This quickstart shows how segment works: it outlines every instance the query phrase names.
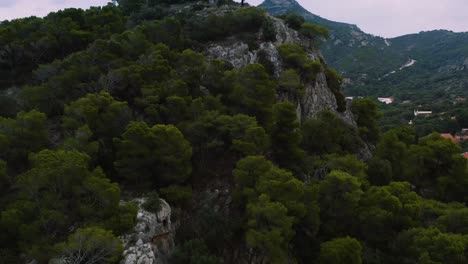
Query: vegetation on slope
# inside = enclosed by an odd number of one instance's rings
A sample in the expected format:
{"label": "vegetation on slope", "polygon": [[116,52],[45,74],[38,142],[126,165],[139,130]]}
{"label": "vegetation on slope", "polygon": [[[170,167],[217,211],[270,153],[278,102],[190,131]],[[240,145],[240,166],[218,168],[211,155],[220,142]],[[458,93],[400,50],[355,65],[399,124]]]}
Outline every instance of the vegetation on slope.
{"label": "vegetation on slope", "polygon": [[[271,39],[272,34],[263,34],[270,18],[259,8],[240,8],[234,3],[222,12],[203,3],[191,3],[183,12],[175,1],[120,1],[118,6],[110,5],[85,11],[73,9],[51,14],[43,19],[31,18],[5,22],[0,27],[0,32],[17,31],[13,42],[0,38],[3,57],[10,43],[18,42],[20,53],[31,54],[32,64],[2,64],[2,88],[18,85],[22,87],[5,95],[0,124],[0,263],[20,263],[31,257],[44,264],[57,257],[72,262],[77,255],[89,263],[118,263],[123,248],[117,236],[129,231],[135,224],[136,205],[120,202],[123,196],[132,193],[151,198],[145,207],[153,211],[158,210],[158,196],[168,199],[172,206],[182,208],[176,216],[181,225],[177,232],[177,247],[171,260],[175,263],[235,263],[240,258],[268,263],[463,263],[467,261],[468,235],[465,228],[468,176],[467,164],[456,145],[436,134],[419,139],[409,127],[398,128],[381,135],[377,125],[380,115],[375,104],[370,100],[355,101],[353,111],[357,118],[357,128],[347,124],[332,111],[325,111],[301,124],[296,117],[296,107],[290,102],[277,102],[275,93],[282,88],[300,97],[304,82],[313,81],[317,73],[326,71],[330,88],[338,96],[341,80],[338,75],[321,63],[309,60],[301,46],[286,44],[278,47],[286,71],[276,79],[262,64],[252,64],[238,71],[226,62],[205,57],[201,52],[206,43],[234,36],[255,45]],[[67,37],[67,41],[78,41],[83,34],[90,37],[82,46],[62,43],[64,50],[58,53],[53,47],[42,60],[32,59],[39,55],[25,50],[37,45],[43,34],[34,25],[60,26],[63,21],[73,21],[82,32]],[[198,198],[213,182],[224,182],[229,189],[233,201],[226,205],[228,214],[203,206]],[[374,158],[366,163],[356,157],[366,143],[377,144]],[[300,24],[304,34],[325,35],[321,28]],[[203,14],[194,17],[193,12],[201,9]],[[102,24],[88,21],[90,15]],[[221,30],[212,24],[224,25]]]}

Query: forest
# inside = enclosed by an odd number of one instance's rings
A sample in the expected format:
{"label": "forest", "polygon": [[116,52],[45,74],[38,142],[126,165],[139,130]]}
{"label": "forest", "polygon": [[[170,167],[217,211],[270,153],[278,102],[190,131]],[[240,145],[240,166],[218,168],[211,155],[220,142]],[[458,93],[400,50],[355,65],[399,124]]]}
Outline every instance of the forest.
{"label": "forest", "polygon": [[[227,7],[226,13],[205,2],[174,0],[118,0],[105,6],[86,9],[67,9],[52,13],[43,18],[32,17],[0,22],[0,263],[25,263],[32,259],[39,263],[119,263],[124,248],[119,238],[133,229],[138,208],[131,200],[136,197],[146,197],[145,209],[158,212],[160,198],[165,199],[174,209],[173,221],[180,223],[170,263],[199,264],[236,263],[233,252],[243,252],[242,263],[401,264],[468,264],[468,166],[459,146],[435,133],[420,136],[410,125],[383,130],[379,125],[383,116],[376,102],[366,97],[347,104],[340,90],[343,79],[322,60],[315,60],[307,56],[307,48],[293,42],[276,46],[285,71],[276,76],[271,62],[266,57],[239,70],[228,62],[208,57],[202,50],[210,43],[234,38],[247,43],[251,49],[277,39],[273,19],[262,9],[219,0],[217,5]],[[337,109],[324,110],[309,120],[298,120],[295,102],[277,99],[278,90],[295,98],[302,96],[307,83],[315,82],[323,74],[337,104]],[[197,196],[214,182],[221,182],[229,187],[232,199],[228,212],[202,210]],[[295,14],[281,17],[285,24],[318,46],[328,35],[326,28],[308,23]],[[345,122],[339,115],[345,111],[352,111],[356,125]],[[367,149],[372,155],[366,159],[362,153]]]}

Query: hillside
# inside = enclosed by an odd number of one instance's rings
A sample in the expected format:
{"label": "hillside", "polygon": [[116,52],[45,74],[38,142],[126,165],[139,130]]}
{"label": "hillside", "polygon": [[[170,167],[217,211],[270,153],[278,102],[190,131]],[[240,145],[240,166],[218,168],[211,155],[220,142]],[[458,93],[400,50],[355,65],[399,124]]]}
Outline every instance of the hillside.
{"label": "hillside", "polygon": [[468,96],[468,33],[456,33],[440,30],[386,39],[367,34],[354,25],[330,21],[313,14],[303,8],[295,0],[267,0],[260,5],[274,15],[295,12],[303,16],[307,21],[326,26],[330,29],[331,37],[322,47],[323,54],[329,64],[338,69],[347,80],[345,90],[348,95],[394,96],[400,100],[413,100],[425,103],[446,98],[464,97]]}
{"label": "hillside", "polygon": [[0,263],[59,264],[276,264],[297,263],[346,264],[445,263],[464,264],[468,262],[468,190],[468,162],[450,136],[435,133],[419,138],[412,127],[401,126],[382,134],[378,124],[381,117],[377,103],[366,97],[347,102],[341,91],[343,79],[324,59],[318,47],[327,32],[321,26],[271,16],[265,10],[229,1],[147,0],[118,0],[103,7],[60,10],[42,18],[22,18],[0,23],[0,249]]}

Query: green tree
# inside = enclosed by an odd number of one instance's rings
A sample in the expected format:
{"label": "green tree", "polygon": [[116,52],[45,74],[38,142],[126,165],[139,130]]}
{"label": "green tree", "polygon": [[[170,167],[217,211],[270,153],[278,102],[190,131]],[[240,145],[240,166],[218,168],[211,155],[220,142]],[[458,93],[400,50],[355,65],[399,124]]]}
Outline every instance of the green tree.
{"label": "green tree", "polygon": [[294,95],[297,96],[301,96],[304,92],[304,85],[302,84],[300,75],[294,70],[292,68],[281,73],[280,77],[278,79],[278,84],[280,89],[288,94]]}
{"label": "green tree", "polygon": [[210,253],[208,248],[204,241],[199,239],[190,240],[185,242],[180,246],[176,247],[173,254],[171,259],[171,263],[180,264],[217,264],[222,262],[218,258]]}
{"label": "green tree", "polygon": [[65,112],[62,118],[62,127],[65,131],[67,138],[63,144],[63,148],[68,149],[76,149],[84,152],[91,156],[96,162],[100,162],[108,171],[112,167],[113,153],[113,138],[121,135],[131,119],[131,112],[126,102],[117,101],[107,92],[103,91],[98,94],[89,94],[85,97],[73,102],[65,107]]}
{"label": "green tree", "polygon": [[345,237],[343,238],[337,238],[333,240],[322,243],[320,247],[320,252],[319,263],[324,264],[361,264],[362,262],[361,255],[362,247],[359,241],[353,238],[349,237]]}
{"label": "green tree", "polygon": [[353,220],[356,215],[356,209],[358,208],[359,202],[363,193],[361,189],[361,184],[357,178],[341,171],[331,171],[320,184],[319,193],[320,215],[322,224],[321,231],[325,236],[329,237],[339,235],[345,235],[350,234],[353,230],[355,222]]}
{"label": "green tree", "polygon": [[225,82],[232,87],[228,98],[230,106],[238,112],[241,113],[256,117],[258,122],[265,127],[270,123],[271,113],[271,108],[275,101],[275,84],[270,78],[264,67],[260,64],[250,64],[238,72],[232,72],[228,73],[225,79]]}
{"label": "green tree", "polygon": [[380,135],[379,120],[382,115],[378,110],[378,104],[368,97],[363,99],[358,99],[353,101],[352,106],[352,111],[354,115],[357,119],[356,121],[359,128],[360,135],[364,140],[373,144],[377,143]]}
{"label": "green tree", "polygon": [[332,112],[330,111],[323,111],[318,114],[317,119],[310,119],[304,122],[302,126],[302,136],[303,134],[302,146],[308,154],[317,154],[319,155],[335,153],[341,154],[352,153],[357,153],[362,146],[363,142],[359,137],[356,129],[350,126]]}
{"label": "green tree", "polygon": [[47,145],[46,115],[35,110],[28,112],[22,112],[18,113],[15,119],[5,118],[0,118],[0,145],[2,148],[0,151],[0,156],[10,163],[8,164],[16,168],[21,167],[30,152],[38,151],[46,147]]}
{"label": "green tree", "polygon": [[288,26],[296,30],[299,30],[304,23],[305,21],[304,17],[301,16],[295,13],[290,13],[285,16],[285,21]]}
{"label": "green tree", "polygon": [[98,169],[91,171],[88,166],[89,156],[76,151],[50,150],[44,150],[38,153],[30,155],[31,169],[18,176],[15,185],[18,192],[14,201],[7,205],[6,210],[1,213],[0,220],[0,226],[8,228],[9,248],[15,247],[42,262],[52,257],[52,245],[64,239],[69,232],[70,226],[80,226],[88,224],[95,225],[104,225],[117,231],[126,231],[133,227],[135,214],[125,224],[115,225],[108,224],[109,219],[119,218],[127,213],[130,208],[125,208],[119,205],[120,201],[120,190],[117,184],[113,183]]}
{"label": "green tree", "polygon": [[295,108],[290,102],[282,102],[273,106],[273,122],[270,134],[272,147],[271,145],[273,160],[281,167],[287,168],[295,172],[300,172],[305,153],[301,148],[300,145],[302,138],[302,134],[300,129],[300,125],[297,119]]}
{"label": "green tree", "polygon": [[287,208],[280,203],[271,201],[268,195],[262,194],[257,202],[249,204],[247,210],[248,217],[246,237],[247,245],[256,250],[258,256],[263,256],[264,260],[270,263],[285,263],[288,257],[288,244],[294,235],[294,231],[292,227],[294,218],[287,215]]}
{"label": "green tree", "polygon": [[320,61],[314,61],[308,58],[305,48],[299,45],[290,43],[286,43],[277,47],[282,60],[286,67],[291,68],[297,71],[301,75],[301,79],[305,81],[314,81],[317,74],[323,71],[324,69]]}
{"label": "green tree", "polygon": [[404,221],[403,214],[403,207],[404,205],[396,195],[392,194],[389,187],[377,187],[373,186],[364,193],[360,201],[359,217],[358,218],[360,222],[360,236],[366,239],[364,240],[374,247],[385,248],[390,241],[393,241],[398,233],[405,228],[409,228],[409,221]]}
{"label": "green tree", "polygon": [[102,91],[98,94],[89,94],[65,107],[65,112],[62,121],[62,126],[69,134],[87,125],[92,132],[94,138],[105,139],[111,139],[120,135],[125,129],[131,118],[131,112],[126,102],[122,102],[115,100],[107,91]]}
{"label": "green tree", "polygon": [[184,182],[189,176],[191,172],[191,165],[190,161],[192,154],[192,149],[189,143],[175,126],[169,125],[156,125],[150,128],[145,122],[133,122],[128,125],[127,129],[122,135],[122,139],[118,138],[113,139],[117,149],[117,160],[115,164],[120,176],[140,186],[148,183],[165,185]]}
{"label": "green tree", "polygon": [[464,191],[468,185],[468,165],[465,159],[460,155],[461,149],[458,145],[454,144],[451,140],[442,138],[439,134],[435,133],[419,140],[418,145],[413,145],[409,148],[408,155],[406,162],[406,169],[407,177],[417,186],[421,189],[427,191],[433,197],[450,201],[456,200],[461,201],[466,201],[467,197]]}
{"label": "green tree", "polygon": [[404,142],[400,141],[398,135],[396,131],[391,130],[385,133],[377,145],[375,154],[379,158],[384,160],[388,160],[391,164],[392,170],[392,180],[404,180],[404,167],[403,163],[406,159],[408,154],[408,147]]}
{"label": "green tree", "polygon": [[62,261],[66,263],[74,263],[72,264],[85,263],[93,264],[108,263],[110,264],[115,263],[121,258],[123,247],[120,239],[113,235],[112,232],[100,228],[92,227],[79,229],[69,236],[66,242],[56,245],[58,253],[58,261]]}
{"label": "green tree", "polygon": [[374,157],[369,161],[368,165],[368,169],[367,172],[368,178],[371,184],[380,186],[387,185],[392,181],[392,165],[389,160],[378,158],[380,157]]}
{"label": "green tree", "polygon": [[320,38],[328,39],[329,37],[329,32],[327,27],[309,23],[308,24],[307,22],[302,24],[299,30],[300,33],[305,36],[313,40],[313,41],[317,41]]}
{"label": "green tree", "polygon": [[424,263],[452,263],[457,264],[466,263],[467,260],[466,249],[468,245],[468,238],[466,235],[447,233],[443,233],[435,227],[425,228],[419,227],[421,228],[413,228],[401,233],[397,241],[398,248],[397,249],[400,255],[405,257],[410,261],[415,262],[424,260]]}

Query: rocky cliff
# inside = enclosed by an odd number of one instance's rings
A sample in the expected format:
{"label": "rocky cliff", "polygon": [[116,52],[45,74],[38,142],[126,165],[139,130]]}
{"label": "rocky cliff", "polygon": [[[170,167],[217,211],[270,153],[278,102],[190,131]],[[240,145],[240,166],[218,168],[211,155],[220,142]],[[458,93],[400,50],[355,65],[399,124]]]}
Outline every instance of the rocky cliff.
{"label": "rocky cliff", "polygon": [[123,253],[121,264],[163,264],[168,263],[170,255],[174,247],[174,240],[175,230],[174,226],[171,222],[171,208],[167,202],[161,199],[161,207],[158,213],[154,213],[147,211],[142,208],[142,204],[145,202],[145,198],[138,198],[133,201],[138,205],[139,209],[137,214],[136,225],[133,232],[121,237],[125,249]]}
{"label": "rocky cliff", "polygon": [[[279,76],[284,70],[277,47],[278,46],[285,43],[293,43],[298,44],[306,48],[308,57],[315,61],[319,60],[323,62],[324,60],[319,50],[315,48],[311,40],[302,36],[296,31],[290,28],[280,19],[271,16],[276,33],[276,41],[259,43],[258,48],[251,49],[248,44],[239,40],[234,38],[230,38],[220,42],[212,43],[206,48],[205,53],[212,58],[216,58],[231,63],[235,69],[240,69],[249,64],[255,63],[259,63],[260,58],[259,54],[263,54],[264,57],[271,62],[274,67],[274,72],[275,76]],[[296,104],[298,119],[302,121],[315,117],[320,112],[324,110],[332,110],[346,122],[351,125],[355,126],[355,121],[349,109],[342,113],[337,111],[337,103],[335,97],[328,86],[324,72],[320,72],[314,82],[305,83],[305,88],[303,96],[299,96],[277,93],[278,100],[288,100]],[[257,38],[260,39],[262,32],[259,32]]]}
{"label": "rocky cliff", "polygon": [[[467,96],[468,91],[467,87],[466,62],[468,58],[468,33],[459,33],[443,30],[436,30],[387,39],[365,33],[355,25],[331,21],[312,13],[305,9],[295,0],[265,0],[260,6],[273,15],[280,15],[292,12],[299,14],[308,22],[325,26],[330,29],[330,39],[325,42],[321,49],[326,60],[332,67],[338,70],[346,79],[345,92],[351,95],[395,96],[405,99],[418,99],[428,93],[432,93],[434,100],[439,100],[440,96],[435,95],[438,91],[452,97]],[[410,67],[404,67],[410,61],[417,61]]]}

